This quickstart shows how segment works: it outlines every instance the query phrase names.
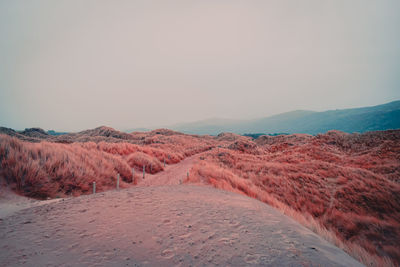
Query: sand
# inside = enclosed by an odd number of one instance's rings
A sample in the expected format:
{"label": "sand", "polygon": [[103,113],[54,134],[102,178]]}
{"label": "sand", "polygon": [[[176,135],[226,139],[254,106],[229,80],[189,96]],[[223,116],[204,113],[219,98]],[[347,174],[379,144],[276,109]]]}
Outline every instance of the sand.
{"label": "sand", "polygon": [[202,153],[189,157],[183,160],[177,164],[170,165],[166,165],[165,169],[161,172],[153,175],[151,174],[146,174],[144,179],[141,171],[140,173],[137,186],[145,186],[170,185],[179,185],[186,177],[190,169],[203,153]]}
{"label": "sand", "polygon": [[[176,165],[168,166],[165,172],[155,175],[149,175],[135,187],[48,202],[35,201],[13,207],[19,207],[0,214],[0,266],[247,266],[363,266],[344,252],[277,210],[252,198],[206,186],[188,185],[178,185],[195,159],[195,156]],[[2,197],[0,206],[1,210],[13,201]],[[153,185],[159,183],[165,185]]]}
{"label": "sand", "polygon": [[0,219],[8,216],[17,212],[17,211],[37,206],[48,204],[54,202],[60,201],[62,199],[54,199],[42,201],[18,195],[13,192],[10,188],[6,186],[5,181],[0,181]]}

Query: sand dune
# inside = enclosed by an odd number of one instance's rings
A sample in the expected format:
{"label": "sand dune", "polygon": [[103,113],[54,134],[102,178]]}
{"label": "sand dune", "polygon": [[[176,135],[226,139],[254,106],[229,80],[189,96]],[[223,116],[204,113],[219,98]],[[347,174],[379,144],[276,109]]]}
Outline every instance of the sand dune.
{"label": "sand dune", "polygon": [[[229,191],[247,195],[276,207],[330,240],[367,265],[376,266],[391,265],[390,260],[396,261],[398,238],[398,193],[397,176],[399,131],[372,132],[363,134],[347,134],[334,131],[319,136],[302,135],[262,136],[255,140],[226,132],[215,137],[185,135],[165,130],[158,130],[147,133],[134,133],[133,144],[118,139],[119,132],[103,127],[91,131],[95,136],[80,136],[88,143],[73,142],[69,144],[62,144],[45,141],[35,144],[1,135],[1,151],[2,165],[0,176],[11,190],[2,192],[0,187],[0,217],[6,222],[14,212],[25,210],[20,215],[29,214],[40,205],[51,206],[59,204],[46,201],[39,201],[17,196],[14,192],[44,199],[48,197],[71,204],[65,206],[65,212],[73,211],[76,205],[80,210],[88,209],[68,200],[59,198],[92,193],[92,182],[96,181],[97,193],[116,188],[117,173],[121,174],[120,187],[129,191],[142,190],[156,190],[161,186],[185,187],[188,183],[200,186],[209,185]],[[108,204],[120,201],[138,202],[134,197],[124,197],[121,190],[105,204],[91,203],[92,209],[107,210]],[[165,203],[172,205],[181,198],[180,209],[187,209],[184,205],[187,200],[172,189],[164,193]],[[208,210],[228,209],[220,212],[230,218],[236,217],[230,206],[219,206],[218,199],[226,195],[211,196],[218,207],[208,207]],[[144,249],[143,258],[134,253],[129,258],[137,259],[140,264],[151,258],[150,264],[158,264],[152,260],[157,257]],[[148,212],[160,204],[152,198],[162,192],[148,193]],[[223,250],[225,257],[218,261],[205,262],[212,264],[228,264],[229,255],[237,255]],[[24,248],[24,236],[15,235],[15,239],[6,238],[6,245],[19,241]],[[199,255],[192,263],[200,266],[208,252]],[[193,253],[200,249],[189,246],[177,251],[178,258],[185,249]],[[202,206],[196,201],[188,205],[201,214]],[[237,257],[242,259],[246,258],[248,247],[243,247]],[[3,232],[15,231],[11,221]],[[131,216],[143,216],[136,208],[131,211]],[[3,255],[12,263],[16,262],[7,251]],[[164,220],[173,221],[175,214],[164,215]],[[199,197],[196,190],[185,192],[192,197]],[[202,217],[198,222],[205,225],[210,222]],[[255,260],[244,264],[265,265]],[[138,232],[142,232],[141,224],[147,225],[152,223],[141,221]],[[77,199],[98,198],[98,194]],[[142,178],[142,165],[148,173]],[[158,220],[158,214],[152,214],[152,220]],[[56,220],[69,222],[62,216]],[[100,242],[107,243],[101,235]],[[192,264],[186,260],[183,266]],[[87,227],[83,220],[81,228]],[[81,262],[77,256],[74,263]],[[133,218],[124,218],[133,223]],[[166,238],[159,234],[160,241]],[[135,178],[131,175],[135,167]],[[48,254],[43,260],[50,260]],[[14,224],[25,223],[17,220]],[[234,234],[237,229],[229,229]],[[219,244],[211,242],[211,247]],[[234,261],[233,265],[243,265]],[[21,246],[15,245],[12,251]],[[63,240],[67,244],[73,241]],[[148,249],[158,247],[153,245]]]}
{"label": "sand dune", "polygon": [[30,208],[37,206],[44,205],[54,202],[61,201],[61,199],[54,199],[42,201],[18,195],[7,186],[5,182],[0,179],[0,219],[4,218],[17,212],[18,211]]}
{"label": "sand dune", "polygon": [[240,266],[247,265],[264,266],[363,266],[342,251],[271,207],[248,197],[203,186],[181,185],[136,187],[118,191],[114,190],[93,195],[80,196],[22,210],[1,219],[0,228],[0,266],[140,266],[145,265],[156,266],[201,266],[205,265]]}

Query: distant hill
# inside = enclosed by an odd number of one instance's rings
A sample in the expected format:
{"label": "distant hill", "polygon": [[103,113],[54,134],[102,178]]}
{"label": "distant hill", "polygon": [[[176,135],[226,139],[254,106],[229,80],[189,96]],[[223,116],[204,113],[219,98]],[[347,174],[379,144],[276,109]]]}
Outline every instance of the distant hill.
{"label": "distant hill", "polygon": [[322,112],[318,112],[305,110],[297,110],[259,119],[236,121],[237,120],[214,119],[176,125],[169,127],[171,129],[186,133],[215,135],[222,132],[231,132],[240,134],[259,133],[273,134],[274,133],[301,133],[314,134],[323,133],[332,130],[338,130],[346,132],[361,132],[394,129],[400,129],[400,101],[396,101],[385,104],[369,107],[331,110]]}
{"label": "distant hill", "polygon": [[194,122],[177,124],[167,127],[167,128],[175,130],[181,132],[185,133],[198,134],[207,134],[216,135],[222,132],[236,132],[238,125],[248,122],[244,120],[237,120],[218,118],[211,118],[213,119],[208,119]]}

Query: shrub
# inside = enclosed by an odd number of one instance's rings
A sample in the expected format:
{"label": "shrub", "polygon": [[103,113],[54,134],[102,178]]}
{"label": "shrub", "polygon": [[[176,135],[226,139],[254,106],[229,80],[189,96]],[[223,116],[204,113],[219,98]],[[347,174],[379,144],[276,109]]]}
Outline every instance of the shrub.
{"label": "shrub", "polygon": [[141,170],[142,170],[143,166],[145,166],[145,170],[147,173],[151,173],[153,174],[163,170],[163,166],[161,162],[156,158],[154,158],[144,153],[140,152],[136,152],[131,154],[126,158],[126,160],[130,167],[136,167],[136,169]]}

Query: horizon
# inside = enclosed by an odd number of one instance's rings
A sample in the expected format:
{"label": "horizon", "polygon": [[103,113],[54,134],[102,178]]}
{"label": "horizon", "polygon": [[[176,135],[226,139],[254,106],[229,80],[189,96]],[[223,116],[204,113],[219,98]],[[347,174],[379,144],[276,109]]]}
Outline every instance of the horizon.
{"label": "horizon", "polygon": [[34,127],[72,132],[104,125],[123,130],[131,128],[151,128],[205,120],[212,118],[224,118],[236,120],[250,120],[297,110],[321,111],[379,105],[400,99],[400,77],[397,73],[400,68],[400,38],[396,30],[400,22],[400,2],[394,0],[337,2],[330,3],[312,0],[299,4],[288,1],[250,2],[233,1],[226,3],[211,1],[178,1],[166,2],[123,1],[111,4],[100,1],[60,1],[54,2],[41,0],[33,2],[1,1],[0,6],[0,57],[2,61],[0,68],[0,125],[15,129]]}
{"label": "horizon", "polygon": [[[216,117],[210,118],[206,118],[201,120],[181,122],[179,123],[167,125],[160,125],[152,127],[134,127],[116,128],[109,125],[98,125],[91,128],[83,128],[76,131],[69,131],[60,129],[48,128],[44,128],[39,125],[21,128],[18,129],[9,127],[5,125],[0,125],[0,127],[10,128],[16,131],[23,131],[27,129],[38,128],[45,130],[46,132],[50,131],[54,131],[57,133],[63,133],[61,132],[70,133],[79,132],[81,131],[103,127],[107,127],[112,128],[121,132],[126,132],[128,133],[133,131],[146,132],[155,130],[160,129],[165,129],[174,130],[174,127],[187,124],[193,124],[203,122],[207,122],[211,120],[227,120],[236,122],[241,121],[248,121],[260,119],[267,118],[293,112],[305,111],[316,112],[325,112],[339,110],[343,110],[352,109],[373,107],[388,104],[395,102],[400,102],[400,99],[384,103],[375,105],[338,109],[332,109],[319,111],[311,110],[293,110],[267,116],[254,118],[244,119],[241,120],[237,119]],[[242,134],[252,134],[252,132],[247,133]]]}

